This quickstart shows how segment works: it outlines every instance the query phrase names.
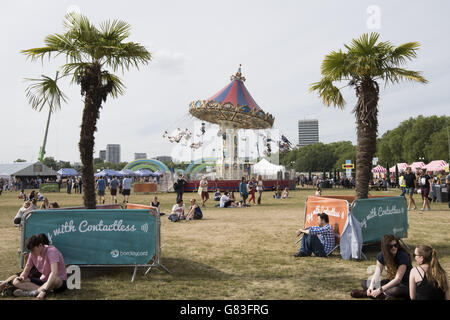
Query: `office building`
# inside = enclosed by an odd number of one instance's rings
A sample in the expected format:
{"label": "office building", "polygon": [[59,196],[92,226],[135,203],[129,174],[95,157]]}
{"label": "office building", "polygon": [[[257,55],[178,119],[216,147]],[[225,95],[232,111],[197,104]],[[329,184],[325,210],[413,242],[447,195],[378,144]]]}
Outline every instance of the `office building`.
{"label": "office building", "polygon": [[135,160],[140,159],[147,159],[147,154],[145,153],[134,153],[134,158]]}
{"label": "office building", "polygon": [[318,120],[299,120],[298,123],[298,128],[299,142],[298,144],[300,147],[316,143],[320,142],[319,141],[319,129]]}
{"label": "office building", "polygon": [[158,156],[154,158],[157,160],[163,162],[172,162],[173,160],[171,156]]}
{"label": "office building", "polygon": [[99,153],[99,157],[102,161],[106,161],[106,150],[100,150]]}
{"label": "office building", "polygon": [[106,147],[106,162],[116,163],[120,163],[120,159],[121,159],[120,155],[121,153],[119,144],[108,144]]}

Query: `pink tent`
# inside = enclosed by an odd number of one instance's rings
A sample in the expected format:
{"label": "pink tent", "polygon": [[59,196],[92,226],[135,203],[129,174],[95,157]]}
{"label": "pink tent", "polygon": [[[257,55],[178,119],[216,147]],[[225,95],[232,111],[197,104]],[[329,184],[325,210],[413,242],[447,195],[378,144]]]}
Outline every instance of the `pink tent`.
{"label": "pink tent", "polygon": [[414,172],[419,168],[421,168],[425,167],[425,163],[421,162],[415,162],[410,165],[409,166],[411,167],[411,171]]}
{"label": "pink tent", "polygon": [[426,165],[425,167],[427,170],[428,171],[433,172],[437,171],[441,171],[445,170],[445,167],[449,164],[442,160],[435,160]]}
{"label": "pink tent", "polygon": [[[405,171],[408,166],[408,164],[406,163],[397,163],[397,165],[399,172]],[[395,165],[389,169],[390,173],[395,173]]]}
{"label": "pink tent", "polygon": [[380,165],[377,166],[372,169],[372,173],[386,173],[386,169]]}

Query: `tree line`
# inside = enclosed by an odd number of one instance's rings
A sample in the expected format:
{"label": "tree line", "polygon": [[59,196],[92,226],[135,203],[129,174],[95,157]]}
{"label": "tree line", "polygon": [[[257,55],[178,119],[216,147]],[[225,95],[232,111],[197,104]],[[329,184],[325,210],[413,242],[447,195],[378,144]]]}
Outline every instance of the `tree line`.
{"label": "tree line", "polygon": [[[400,123],[398,127],[383,134],[377,141],[377,151],[375,155],[378,159],[378,164],[385,166],[387,162],[391,166],[401,162],[406,162],[409,164],[416,161],[422,161],[426,163],[435,160],[449,160],[449,155],[450,117],[446,116],[435,116],[425,117],[421,115],[416,118],[411,118]],[[293,168],[298,172],[321,171],[335,169],[341,169],[346,160],[351,160],[354,164],[356,161],[356,147],[349,141],[342,141],[326,144],[322,143],[318,143],[302,147],[297,147],[287,153],[280,155],[280,163],[289,169]]]}

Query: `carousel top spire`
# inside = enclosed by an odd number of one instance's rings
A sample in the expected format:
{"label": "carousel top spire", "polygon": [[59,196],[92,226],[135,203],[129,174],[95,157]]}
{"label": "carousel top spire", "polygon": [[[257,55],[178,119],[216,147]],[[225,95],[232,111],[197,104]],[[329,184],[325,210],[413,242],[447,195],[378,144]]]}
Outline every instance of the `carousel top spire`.
{"label": "carousel top spire", "polygon": [[245,77],[242,76],[241,69],[242,65],[240,63],[238,70],[235,75],[232,75],[230,79],[231,79],[231,81],[237,80],[238,81],[244,82],[246,80]]}

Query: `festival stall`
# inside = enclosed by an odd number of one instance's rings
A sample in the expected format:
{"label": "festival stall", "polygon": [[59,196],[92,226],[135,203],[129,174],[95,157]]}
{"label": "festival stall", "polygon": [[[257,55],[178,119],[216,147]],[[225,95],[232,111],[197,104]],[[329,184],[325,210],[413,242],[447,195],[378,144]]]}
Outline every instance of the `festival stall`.
{"label": "festival stall", "polygon": [[427,171],[428,172],[436,172],[445,171],[445,170],[448,165],[448,163],[443,160],[434,160],[436,161],[432,161],[429,163],[424,167]]}
{"label": "festival stall", "polygon": [[411,171],[414,173],[419,169],[421,169],[425,167],[425,163],[423,162],[414,162],[408,167],[411,167]]}
{"label": "festival stall", "polygon": [[317,215],[321,213],[326,213],[329,217],[329,222],[335,232],[337,243],[339,244],[342,258],[347,260],[351,258],[360,259],[362,255],[362,245],[381,241],[384,234],[392,234],[400,238],[406,238],[408,226],[406,201],[404,197],[371,196],[367,199],[357,199],[353,196],[308,196],[306,200],[304,222],[304,228],[317,225]]}
{"label": "festival stall", "polygon": [[407,167],[408,167],[408,164],[406,163],[397,163],[396,165],[392,166],[389,170],[390,173],[395,173],[396,169],[395,168],[397,164],[398,171],[401,172],[405,172]]}

